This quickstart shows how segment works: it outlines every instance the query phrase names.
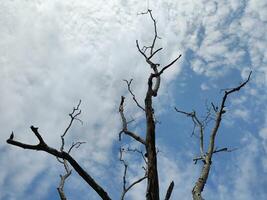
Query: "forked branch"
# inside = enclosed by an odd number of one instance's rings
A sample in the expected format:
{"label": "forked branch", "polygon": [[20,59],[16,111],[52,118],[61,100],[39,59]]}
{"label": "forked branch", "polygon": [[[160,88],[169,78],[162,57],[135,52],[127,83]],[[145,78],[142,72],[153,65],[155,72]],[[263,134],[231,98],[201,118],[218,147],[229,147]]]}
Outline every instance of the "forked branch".
{"label": "forked branch", "polygon": [[145,110],[140,104],[137,100],[134,93],[133,92],[131,88],[131,84],[133,80],[132,78],[130,81],[126,80],[123,80],[126,82],[127,86],[127,88],[129,92],[132,96],[133,99],[136,104],[141,110],[145,111]]}
{"label": "forked branch", "polygon": [[202,168],[201,173],[192,191],[193,199],[196,200],[203,200],[202,196],[202,192],[204,188],[208,178],[212,161],[212,157],[214,153],[216,153],[229,150],[225,148],[218,150],[215,149],[215,139],[222,120],[222,115],[225,114],[225,104],[227,99],[229,95],[235,92],[237,92],[242,88],[249,82],[251,75],[252,72],[250,72],[247,79],[242,83],[238,86],[230,89],[225,90],[225,92],[221,102],[220,108],[217,109],[215,106],[213,106],[215,110],[218,110],[215,122],[214,127],[212,130],[210,137],[208,150],[203,161],[203,163],[204,163]]}
{"label": "forked branch", "polygon": [[[111,200],[111,199],[105,190],[87,173],[76,161],[69,153],[72,150],[70,149],[68,153],[63,150],[63,148],[59,152],[58,150],[47,145],[39,132],[37,127],[31,126],[30,128],[39,141],[39,143],[35,145],[23,143],[18,141],[14,140],[14,135],[13,131],[10,137],[6,142],[11,145],[13,145],[21,148],[39,151],[43,151],[56,157],[62,159],[67,173],[63,176],[61,176],[61,182],[58,190],[60,195],[63,199],[67,197],[61,196],[63,194],[61,189],[64,187],[64,182],[65,180],[70,174],[71,173],[66,162],[67,161],[74,169],[87,183],[93,190],[97,192],[100,197],[104,200]],[[76,146],[77,142],[74,146],[72,147]]]}
{"label": "forked branch", "polygon": [[60,175],[60,180],[59,187],[57,188],[59,195],[61,199],[62,200],[67,200],[66,196],[64,192],[64,187],[66,179],[70,176],[72,171],[69,168],[68,164],[66,160],[64,160],[63,163],[64,163],[64,167],[66,172],[64,175]]}
{"label": "forked branch", "polygon": [[[187,117],[191,117],[192,120],[194,124],[194,127],[197,126],[199,127],[200,137],[199,136],[200,144],[200,152],[201,158],[204,158],[204,126],[202,122],[201,122],[197,116],[195,111],[189,113],[189,112],[182,111],[178,109],[175,106],[175,110],[179,113],[185,114]],[[194,135],[194,130],[193,133]]]}
{"label": "forked branch", "polygon": [[139,136],[135,133],[132,132],[128,130],[128,123],[124,115],[124,103],[125,97],[123,96],[121,96],[121,100],[119,108],[119,112],[121,117],[122,123],[122,129],[119,135],[119,139],[121,140],[121,134],[124,133],[129,136],[136,140],[137,141],[145,145],[146,145],[146,143],[144,139]]}
{"label": "forked branch", "polygon": [[147,175],[146,175],[139,179],[135,181],[128,186],[127,185],[127,180],[126,182],[127,175],[128,165],[124,159],[123,157],[124,149],[122,148],[120,148],[120,160],[123,164],[124,166],[123,183],[123,190],[121,196],[121,200],[124,200],[126,193],[133,187],[137,184],[141,182],[147,178]]}

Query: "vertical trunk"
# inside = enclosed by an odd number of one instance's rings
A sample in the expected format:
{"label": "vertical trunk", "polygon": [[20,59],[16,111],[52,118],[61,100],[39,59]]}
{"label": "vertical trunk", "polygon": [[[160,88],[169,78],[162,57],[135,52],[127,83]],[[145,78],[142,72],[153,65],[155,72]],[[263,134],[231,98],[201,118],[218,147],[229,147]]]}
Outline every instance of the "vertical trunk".
{"label": "vertical trunk", "polygon": [[158,180],[157,163],[157,156],[155,140],[155,123],[153,115],[152,98],[152,92],[149,87],[146,97],[145,102],[145,104],[147,129],[146,132],[146,141],[147,161],[148,159],[147,166],[147,186],[146,199],[149,200],[159,200],[159,184]]}

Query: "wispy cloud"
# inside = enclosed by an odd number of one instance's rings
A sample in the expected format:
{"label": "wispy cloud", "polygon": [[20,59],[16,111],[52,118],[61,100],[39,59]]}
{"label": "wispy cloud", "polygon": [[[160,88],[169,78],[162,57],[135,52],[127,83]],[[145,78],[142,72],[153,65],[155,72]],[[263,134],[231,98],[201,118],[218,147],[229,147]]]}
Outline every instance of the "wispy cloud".
{"label": "wispy cloud", "polygon": [[[47,155],[24,151],[6,145],[5,141],[13,129],[16,139],[31,143],[37,142],[28,127],[33,124],[40,127],[40,131],[49,145],[59,147],[59,137],[68,123],[68,114],[78,101],[82,99],[82,113],[81,118],[84,122],[83,127],[78,123],[74,125],[67,139],[69,143],[79,140],[86,141],[86,144],[72,154],[94,175],[99,177],[102,167],[111,164],[112,146],[117,137],[121,119],[116,115],[120,96],[127,94],[122,79],[134,78],[134,90],[138,98],[142,99],[146,87],[146,78],[150,71],[134,47],[136,38],[145,44],[153,34],[151,21],[142,16],[137,16],[137,13],[146,9],[147,3],[135,0],[127,1],[90,1],[82,0],[78,2],[73,0],[61,1],[15,1],[0,2],[0,36],[5,39],[0,41],[0,75],[1,109],[0,124],[1,130],[0,141],[1,149],[0,198],[13,199],[28,197],[27,192],[39,175],[48,170],[52,162]],[[250,87],[246,92],[262,103],[266,97],[262,89],[266,89],[267,60],[266,15],[267,4],[263,1],[186,1],[159,0],[149,3],[158,21],[160,41],[165,53],[156,58],[163,64],[168,63],[180,53],[184,53],[180,66],[190,65],[194,72],[200,75],[205,75],[208,80],[213,80],[232,70],[237,70],[243,79],[247,76],[249,70],[253,69],[255,87]],[[175,189],[174,196],[185,195],[189,199],[192,182],[191,164],[184,166],[176,159],[161,155],[160,169],[170,169],[168,176],[161,176],[163,189],[166,189],[170,179],[174,178],[179,189]],[[176,66],[163,77],[164,81],[162,96],[163,101],[167,85],[182,71],[182,67]],[[232,103],[243,104],[234,111],[237,116],[249,119],[250,113],[242,108],[244,102],[241,98]],[[133,104],[127,102],[127,113],[131,116],[139,116]],[[131,193],[133,199],[142,199],[136,192]],[[220,185],[220,191],[229,191],[228,186]],[[249,162],[245,162],[244,170],[250,170]],[[204,90],[208,89],[208,85],[204,83],[200,87]],[[264,138],[265,131],[264,127],[259,135]],[[240,187],[237,191],[244,191],[248,186]],[[145,188],[142,184],[137,187],[138,191]],[[44,191],[35,190],[37,196]],[[48,178],[55,177],[52,171]],[[182,179],[187,180],[186,184],[182,184]],[[50,189],[45,184],[43,188]],[[244,155],[241,159],[248,159]],[[15,192],[10,188],[17,188]]]}

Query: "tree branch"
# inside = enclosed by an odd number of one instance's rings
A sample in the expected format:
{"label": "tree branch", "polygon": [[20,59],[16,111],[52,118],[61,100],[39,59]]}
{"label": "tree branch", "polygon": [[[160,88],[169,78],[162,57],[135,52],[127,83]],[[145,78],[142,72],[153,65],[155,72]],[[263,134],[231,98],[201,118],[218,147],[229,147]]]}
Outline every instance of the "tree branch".
{"label": "tree branch", "polygon": [[93,188],[103,200],[111,200],[111,199],[107,193],[90,175],[78,164],[74,158],[66,152],[64,151],[59,151],[51,147],[50,147],[46,144],[41,136],[38,131],[38,128],[36,127],[31,126],[31,128],[34,133],[40,142],[39,144],[35,145],[31,145],[19,142],[9,138],[6,142],[9,144],[20,147],[25,149],[29,149],[34,150],[47,152],[47,153],[64,160],[67,160],[70,164],[81,177],[86,181],[89,186]]}
{"label": "tree branch", "polygon": [[159,76],[167,69],[173,65],[176,61],[180,59],[182,55],[181,54],[170,63],[161,69],[160,72],[154,74],[155,77]]}
{"label": "tree branch", "polygon": [[158,52],[164,48],[160,48],[158,49],[150,55],[147,59],[149,60]]}
{"label": "tree branch", "polygon": [[61,140],[62,142],[60,150],[63,151],[64,149],[64,147],[65,143],[64,138],[67,133],[72,125],[73,121],[76,120],[80,121],[82,124],[82,121],[76,117],[79,116],[81,113],[81,109],[80,111],[79,107],[81,103],[81,100],[79,100],[79,102],[77,106],[73,108],[72,114],[71,112],[69,115],[71,119],[67,127],[64,132],[61,136]]}
{"label": "tree branch", "polygon": [[171,196],[174,186],[174,182],[172,181],[169,186],[165,197],[165,200],[169,200]]}
{"label": "tree branch", "polygon": [[120,161],[123,163],[124,167],[123,182],[123,190],[121,196],[121,200],[124,200],[124,198],[126,194],[132,187],[141,182],[148,177],[146,175],[143,177],[135,181],[127,187],[126,184],[126,180],[128,165],[124,159],[123,158],[123,153],[124,149],[120,148]]}
{"label": "tree branch", "polygon": [[141,138],[141,137],[134,133],[128,130],[127,123],[126,119],[124,115],[124,110],[123,105],[124,107],[124,101],[125,97],[123,96],[121,96],[121,102],[119,107],[119,111],[121,116],[122,124],[122,132],[121,130],[119,139],[121,140],[121,133],[125,133],[127,135],[131,137],[137,141],[145,145],[146,145],[146,144],[145,140]]}
{"label": "tree branch", "polygon": [[[190,113],[189,112],[185,112],[180,110],[175,107],[175,110],[179,113],[185,114],[187,117],[191,117],[192,120],[194,124],[194,126],[198,126],[200,131],[200,154],[201,156],[199,157],[203,158],[204,156],[204,126],[202,122],[200,121],[196,115],[196,112],[194,111]],[[193,133],[194,135],[194,132]]]}
{"label": "tree branch", "polygon": [[[238,91],[242,88],[249,82],[252,72],[250,72],[247,79],[242,83],[238,86],[231,89],[226,90],[222,99],[220,108],[218,110],[216,119],[214,127],[211,132],[209,144],[208,151],[206,155],[204,161],[203,159],[204,164],[202,168],[200,176],[195,184],[192,191],[193,199],[196,200],[203,200],[202,196],[201,194],[204,188],[208,178],[212,161],[212,157],[216,150],[214,150],[215,140],[217,133],[221,123],[222,116],[226,111],[224,110],[226,101],[228,96],[233,93]],[[219,151],[224,151],[228,149],[223,148]],[[218,149],[217,152],[219,152]]]}
{"label": "tree branch", "polygon": [[146,110],[139,104],[139,103],[136,98],[134,93],[132,92],[131,88],[131,84],[133,80],[132,78],[130,81],[126,80],[123,80],[126,82],[129,93],[131,94],[134,101],[138,107],[144,111]]}
{"label": "tree branch", "polygon": [[66,180],[71,174],[71,170],[70,170],[66,160],[64,160],[64,167],[66,171],[66,174],[62,175],[60,175],[60,180],[61,178],[59,185],[59,187],[57,188],[59,195],[61,199],[62,200],[67,200],[67,199],[64,192],[64,185]]}
{"label": "tree branch", "polygon": [[139,52],[144,56],[145,60],[149,60],[148,59],[145,53],[141,50],[137,39],[136,41],[136,45]]}

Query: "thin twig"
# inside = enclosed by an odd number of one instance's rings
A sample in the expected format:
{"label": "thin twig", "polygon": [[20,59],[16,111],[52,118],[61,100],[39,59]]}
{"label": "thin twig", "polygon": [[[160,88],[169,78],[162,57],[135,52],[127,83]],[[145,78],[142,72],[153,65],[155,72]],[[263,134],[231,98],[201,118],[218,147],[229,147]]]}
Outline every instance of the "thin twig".
{"label": "thin twig", "polygon": [[43,151],[54,156],[68,161],[68,162],[75,170],[87,183],[95,192],[97,192],[100,197],[104,200],[111,200],[111,199],[105,190],[87,173],[76,161],[71,155],[64,151],[58,151],[58,150],[51,147],[46,144],[41,136],[38,131],[38,128],[36,127],[31,126],[31,128],[33,132],[38,139],[39,140],[39,144],[35,145],[26,144],[9,138],[6,142],[9,144],[26,149],[36,150],[39,151]]}
{"label": "thin twig", "polygon": [[126,162],[123,158],[123,152],[126,151],[122,148],[120,148],[120,160],[123,164],[124,166],[123,181],[123,190],[121,196],[121,200],[124,200],[124,198],[127,192],[134,186],[142,181],[148,177],[146,175],[143,177],[135,181],[127,187],[126,185],[127,183],[126,179],[127,177],[128,164]]}
{"label": "thin twig", "polygon": [[138,107],[144,111],[146,110],[140,105],[140,104],[137,100],[134,93],[132,92],[131,88],[131,84],[133,80],[132,78],[130,81],[126,80],[123,80],[126,82],[129,93],[131,94],[134,101]]}
{"label": "thin twig", "polygon": [[64,138],[67,133],[72,125],[73,121],[76,120],[80,121],[82,124],[82,121],[76,117],[79,116],[81,113],[81,109],[80,111],[79,107],[81,103],[81,100],[79,100],[79,102],[77,106],[73,108],[72,113],[69,114],[70,118],[71,118],[69,123],[63,134],[61,136],[61,141],[62,141],[60,149],[62,152],[64,149],[65,142]]}
{"label": "thin twig", "polygon": [[[200,131],[200,154],[202,158],[204,155],[204,126],[203,124],[198,118],[195,111],[191,112],[191,113],[183,111],[180,110],[175,107],[175,110],[179,113],[185,114],[186,116],[191,117],[192,120],[194,124],[194,129],[195,129],[196,126],[198,126]],[[194,130],[193,129],[193,131],[194,134]]]}
{"label": "thin twig", "polygon": [[127,123],[126,119],[124,115],[124,110],[123,105],[124,107],[124,101],[125,97],[123,96],[121,96],[121,100],[119,108],[119,112],[121,116],[122,124],[122,129],[119,135],[119,140],[121,140],[121,134],[124,133],[127,135],[128,135],[137,141],[145,145],[146,144],[145,140],[136,134],[128,130]]}

